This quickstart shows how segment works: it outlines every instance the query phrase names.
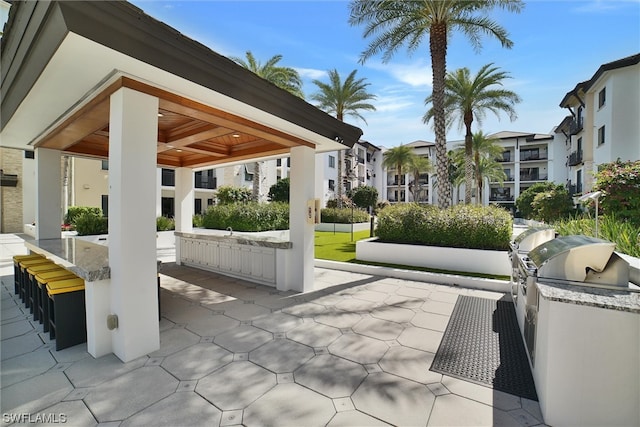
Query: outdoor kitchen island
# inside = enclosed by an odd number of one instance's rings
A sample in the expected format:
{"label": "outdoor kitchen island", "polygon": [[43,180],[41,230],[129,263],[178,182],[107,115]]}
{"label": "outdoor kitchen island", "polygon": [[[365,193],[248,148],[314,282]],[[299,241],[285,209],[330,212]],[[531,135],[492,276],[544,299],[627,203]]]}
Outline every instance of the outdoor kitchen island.
{"label": "outdoor kitchen island", "polygon": [[615,245],[609,242],[580,236],[565,236],[542,243],[527,254],[518,254],[519,268],[514,271],[516,278],[513,291],[517,317],[529,357],[541,409],[546,424],[555,426],[572,425],[625,426],[640,425],[640,294],[638,286],[630,281],[630,265],[613,251]]}
{"label": "outdoor kitchen island", "polygon": [[191,232],[175,232],[176,240],[176,263],[211,271],[274,287],[280,290],[289,290],[288,267],[292,252],[292,243],[289,239],[289,230],[248,233],[218,230],[198,229]]}

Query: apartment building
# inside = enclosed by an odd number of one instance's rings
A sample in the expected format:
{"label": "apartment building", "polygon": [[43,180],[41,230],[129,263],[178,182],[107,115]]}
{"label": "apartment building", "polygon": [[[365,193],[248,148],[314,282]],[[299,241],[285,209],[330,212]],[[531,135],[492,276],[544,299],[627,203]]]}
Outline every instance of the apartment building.
{"label": "apartment building", "polygon": [[[433,175],[428,173],[421,174],[419,178],[418,183],[414,183],[415,178],[412,173],[406,170],[403,176],[399,176],[394,168],[390,168],[385,171],[386,179],[386,187],[383,193],[386,200],[392,203],[403,202],[434,203]],[[404,145],[411,147],[416,155],[430,159],[435,166],[435,143],[421,140],[418,140]]]}
{"label": "apartment building", "polygon": [[567,176],[566,184],[572,194],[578,195],[592,191],[594,183],[594,175],[599,165],[620,159],[624,161],[640,159],[640,54],[637,54],[601,65],[590,79],[579,83],[565,95],[559,106],[568,109],[570,116],[566,117],[557,127],[558,138],[564,140],[569,152],[566,160]]}

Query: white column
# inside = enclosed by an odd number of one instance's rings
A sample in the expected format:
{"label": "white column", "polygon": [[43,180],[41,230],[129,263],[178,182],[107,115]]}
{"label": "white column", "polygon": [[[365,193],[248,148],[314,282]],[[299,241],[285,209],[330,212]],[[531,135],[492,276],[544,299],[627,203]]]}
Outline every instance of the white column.
{"label": "white column", "polygon": [[193,228],[192,224],[194,211],[194,177],[193,170],[189,168],[176,168],[175,173],[175,231],[186,232],[191,232]]}
{"label": "white column", "polygon": [[158,167],[156,170],[156,201],[155,205],[156,217],[162,216],[162,168]]}
{"label": "white column", "polygon": [[36,172],[36,196],[35,205],[36,239],[61,239],[62,208],[61,153],[59,150],[55,150],[43,148],[35,148]]}
{"label": "white column", "polygon": [[113,351],[122,361],[126,362],[157,350],[159,345],[155,205],[156,207],[156,160],[158,99],[125,87],[115,92],[110,98],[109,183],[110,188],[109,227],[109,261],[111,272],[111,312],[118,316],[119,327],[112,331]]}
{"label": "white column", "polygon": [[291,255],[289,269],[289,282],[288,289],[305,292],[313,290],[314,286],[314,223],[307,221],[307,213],[308,201],[313,199],[315,194],[315,150],[305,146],[291,148],[292,166],[290,176],[290,239],[292,243]]}
{"label": "white column", "polygon": [[315,198],[321,199],[322,204],[324,207],[325,198],[324,185],[326,177],[324,176],[325,166],[325,159],[327,155],[326,153],[321,153],[319,154],[315,154],[315,184]]}

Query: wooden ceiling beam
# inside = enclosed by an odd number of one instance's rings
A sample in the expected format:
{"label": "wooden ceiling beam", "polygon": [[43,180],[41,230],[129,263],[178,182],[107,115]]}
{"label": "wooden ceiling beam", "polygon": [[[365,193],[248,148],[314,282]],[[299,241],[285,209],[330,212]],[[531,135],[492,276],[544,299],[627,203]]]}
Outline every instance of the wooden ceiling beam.
{"label": "wooden ceiling beam", "polygon": [[[255,153],[246,153],[236,156],[235,155],[231,158],[219,159],[217,160],[212,158],[206,159],[194,159],[184,160],[182,164],[183,167],[189,167],[193,168],[200,167],[222,165],[231,161],[240,161],[244,160],[251,161],[255,161],[256,157]],[[290,149],[281,147],[259,152],[261,157],[274,156],[282,156],[290,154]]]}

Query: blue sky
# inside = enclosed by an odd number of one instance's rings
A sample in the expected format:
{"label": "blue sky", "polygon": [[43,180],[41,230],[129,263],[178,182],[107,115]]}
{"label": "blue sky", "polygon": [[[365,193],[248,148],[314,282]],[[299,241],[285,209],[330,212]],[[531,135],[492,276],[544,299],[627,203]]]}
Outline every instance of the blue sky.
{"label": "blue sky", "polygon": [[[369,91],[376,95],[376,112],[364,112],[367,123],[349,117],[345,120],[364,130],[363,139],[380,146],[391,147],[420,139],[434,141],[433,129],[421,122],[425,111],[424,100],[431,92],[431,68],[427,38],[419,49],[411,55],[400,49],[388,63],[382,63],[381,56],[369,58],[363,65],[359,63],[360,54],[369,42],[362,37],[363,27],[351,27],[348,23],[348,2],[335,0],[315,1],[298,0],[294,1],[184,1],[134,0],[134,4],[152,16],[223,55],[241,57],[249,50],[262,62],[277,54],[284,55],[280,64],[298,69],[304,81],[303,91],[307,96],[317,90],[312,79],[326,80],[326,71],[335,67],[344,78],[356,68],[358,77],[366,78]],[[548,134],[569,112],[559,107],[560,100],[579,82],[590,79],[600,65],[640,52],[640,0],[536,0],[526,2],[526,8],[519,14],[496,12],[491,16],[507,29],[514,44],[513,49],[504,49],[493,39],[483,38],[483,48],[478,54],[463,36],[454,35],[449,42],[447,61],[448,71],[467,66],[474,75],[483,64],[493,63],[511,75],[505,86],[519,94],[523,101],[517,106],[518,119],[512,122],[504,115],[499,118],[489,114],[482,124],[473,128],[489,133],[505,130]],[[462,139],[463,132],[454,126],[446,137],[450,140]]]}

